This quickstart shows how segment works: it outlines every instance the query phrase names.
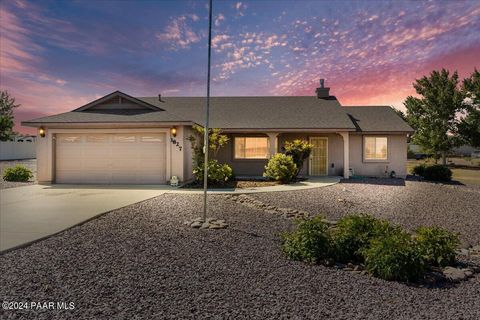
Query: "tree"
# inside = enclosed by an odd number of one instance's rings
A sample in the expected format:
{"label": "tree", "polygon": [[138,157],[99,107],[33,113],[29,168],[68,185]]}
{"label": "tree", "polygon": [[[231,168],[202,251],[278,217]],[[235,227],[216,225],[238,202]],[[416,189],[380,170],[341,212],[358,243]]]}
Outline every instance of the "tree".
{"label": "tree", "polygon": [[391,107],[394,112],[401,118],[406,122],[408,122],[406,115],[403,111],[400,110],[393,107]]}
{"label": "tree", "polygon": [[13,131],[14,123],[13,109],[19,107],[19,105],[15,103],[15,99],[9,95],[8,91],[0,91],[0,141],[8,141],[13,139],[15,132]]}
{"label": "tree", "polygon": [[458,86],[458,75],[456,71],[450,76],[449,70],[443,69],[440,71],[432,71],[429,76],[425,76],[420,79],[417,79],[413,85],[420,98],[410,96],[405,100],[404,104],[407,110],[407,120],[415,130],[413,137],[413,142],[422,146],[427,152],[431,152],[437,155],[441,153],[443,165],[446,165],[446,154],[456,145],[458,141],[455,137],[458,122],[457,113],[464,111],[463,97],[463,93]]}
{"label": "tree", "polygon": [[480,73],[476,68],[471,76],[463,80],[462,90],[465,97],[464,101],[467,114],[463,119],[461,119],[458,125],[458,133],[462,143],[468,144],[476,148],[480,148]]}
{"label": "tree", "polygon": [[[226,145],[229,140],[228,136],[224,135],[220,129],[217,128],[213,129],[209,129],[209,147],[208,176],[208,181],[212,184],[221,185],[228,181],[232,177],[233,173],[232,169],[226,164],[219,164],[217,160],[215,160],[217,154],[220,148]],[[194,161],[193,173],[197,181],[203,181],[204,175],[204,128],[197,125],[192,126],[194,133],[187,139],[190,141],[193,152],[193,163]]]}
{"label": "tree", "polygon": [[[408,123],[408,121],[406,113],[402,111],[391,106],[392,110],[404,121]],[[408,134],[407,137],[407,143],[410,143],[411,141],[411,134]],[[412,128],[414,127],[410,124],[412,127]]]}

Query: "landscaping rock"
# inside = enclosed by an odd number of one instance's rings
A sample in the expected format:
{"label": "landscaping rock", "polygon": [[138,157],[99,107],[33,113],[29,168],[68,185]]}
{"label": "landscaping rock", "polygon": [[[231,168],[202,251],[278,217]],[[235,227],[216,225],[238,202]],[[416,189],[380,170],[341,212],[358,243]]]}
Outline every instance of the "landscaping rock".
{"label": "landscaping rock", "polygon": [[195,221],[189,225],[191,226],[189,227],[196,228],[200,228],[202,226],[202,222],[196,221]]}
{"label": "landscaping rock", "polygon": [[463,281],[467,279],[467,276],[463,270],[458,268],[447,266],[449,267],[445,267],[443,271],[443,275],[449,280],[453,282],[458,282]]}
{"label": "landscaping rock", "polygon": [[354,271],[363,271],[364,268],[360,265],[356,265],[354,268]]}
{"label": "landscaping rock", "polygon": [[204,220],[201,218],[197,218],[190,221],[185,221],[184,224],[192,228],[209,229],[224,229],[228,227],[224,219],[207,218],[205,222],[201,222]]}
{"label": "landscaping rock", "polygon": [[473,271],[469,269],[464,269],[466,270],[463,270],[466,277],[470,278],[474,276],[474,272]]}
{"label": "landscaping rock", "polygon": [[468,257],[470,254],[470,250],[468,249],[463,249],[463,248],[458,250],[455,252],[459,255],[463,255]]}

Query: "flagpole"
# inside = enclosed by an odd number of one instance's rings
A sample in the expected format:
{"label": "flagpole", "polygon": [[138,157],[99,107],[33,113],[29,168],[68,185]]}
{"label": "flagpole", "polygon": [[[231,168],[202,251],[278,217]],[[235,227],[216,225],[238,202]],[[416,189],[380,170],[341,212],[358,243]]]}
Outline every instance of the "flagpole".
{"label": "flagpole", "polygon": [[206,222],[207,212],[207,200],[208,178],[208,166],[209,156],[208,158],[209,150],[209,116],[210,94],[210,80],[211,58],[211,47],[212,25],[212,0],[209,0],[209,24],[208,47],[208,59],[207,82],[207,87],[206,110],[205,115],[204,138],[204,187],[203,185],[204,192],[203,215],[203,222]]}

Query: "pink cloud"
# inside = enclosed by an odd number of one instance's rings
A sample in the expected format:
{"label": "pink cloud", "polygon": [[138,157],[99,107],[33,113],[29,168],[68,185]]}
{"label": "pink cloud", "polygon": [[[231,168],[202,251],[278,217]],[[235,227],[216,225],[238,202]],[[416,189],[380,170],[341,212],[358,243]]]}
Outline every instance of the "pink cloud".
{"label": "pink cloud", "polygon": [[194,18],[190,15],[183,15],[170,21],[170,22],[161,33],[156,33],[156,38],[161,42],[166,43],[170,45],[170,49],[175,50],[188,48],[192,44],[200,41],[201,36],[195,32],[193,30],[188,24],[188,19],[193,21],[197,21],[199,17]]}

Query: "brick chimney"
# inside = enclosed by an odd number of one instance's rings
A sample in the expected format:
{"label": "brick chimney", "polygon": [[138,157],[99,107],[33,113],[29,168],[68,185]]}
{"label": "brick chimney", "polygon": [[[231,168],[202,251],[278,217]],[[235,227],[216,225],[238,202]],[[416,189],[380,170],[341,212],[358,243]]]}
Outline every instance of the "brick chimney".
{"label": "brick chimney", "polygon": [[327,99],[330,97],[329,92],[330,88],[324,86],[324,79],[320,79],[320,87],[318,88],[316,88],[316,93],[318,98],[321,99]]}

